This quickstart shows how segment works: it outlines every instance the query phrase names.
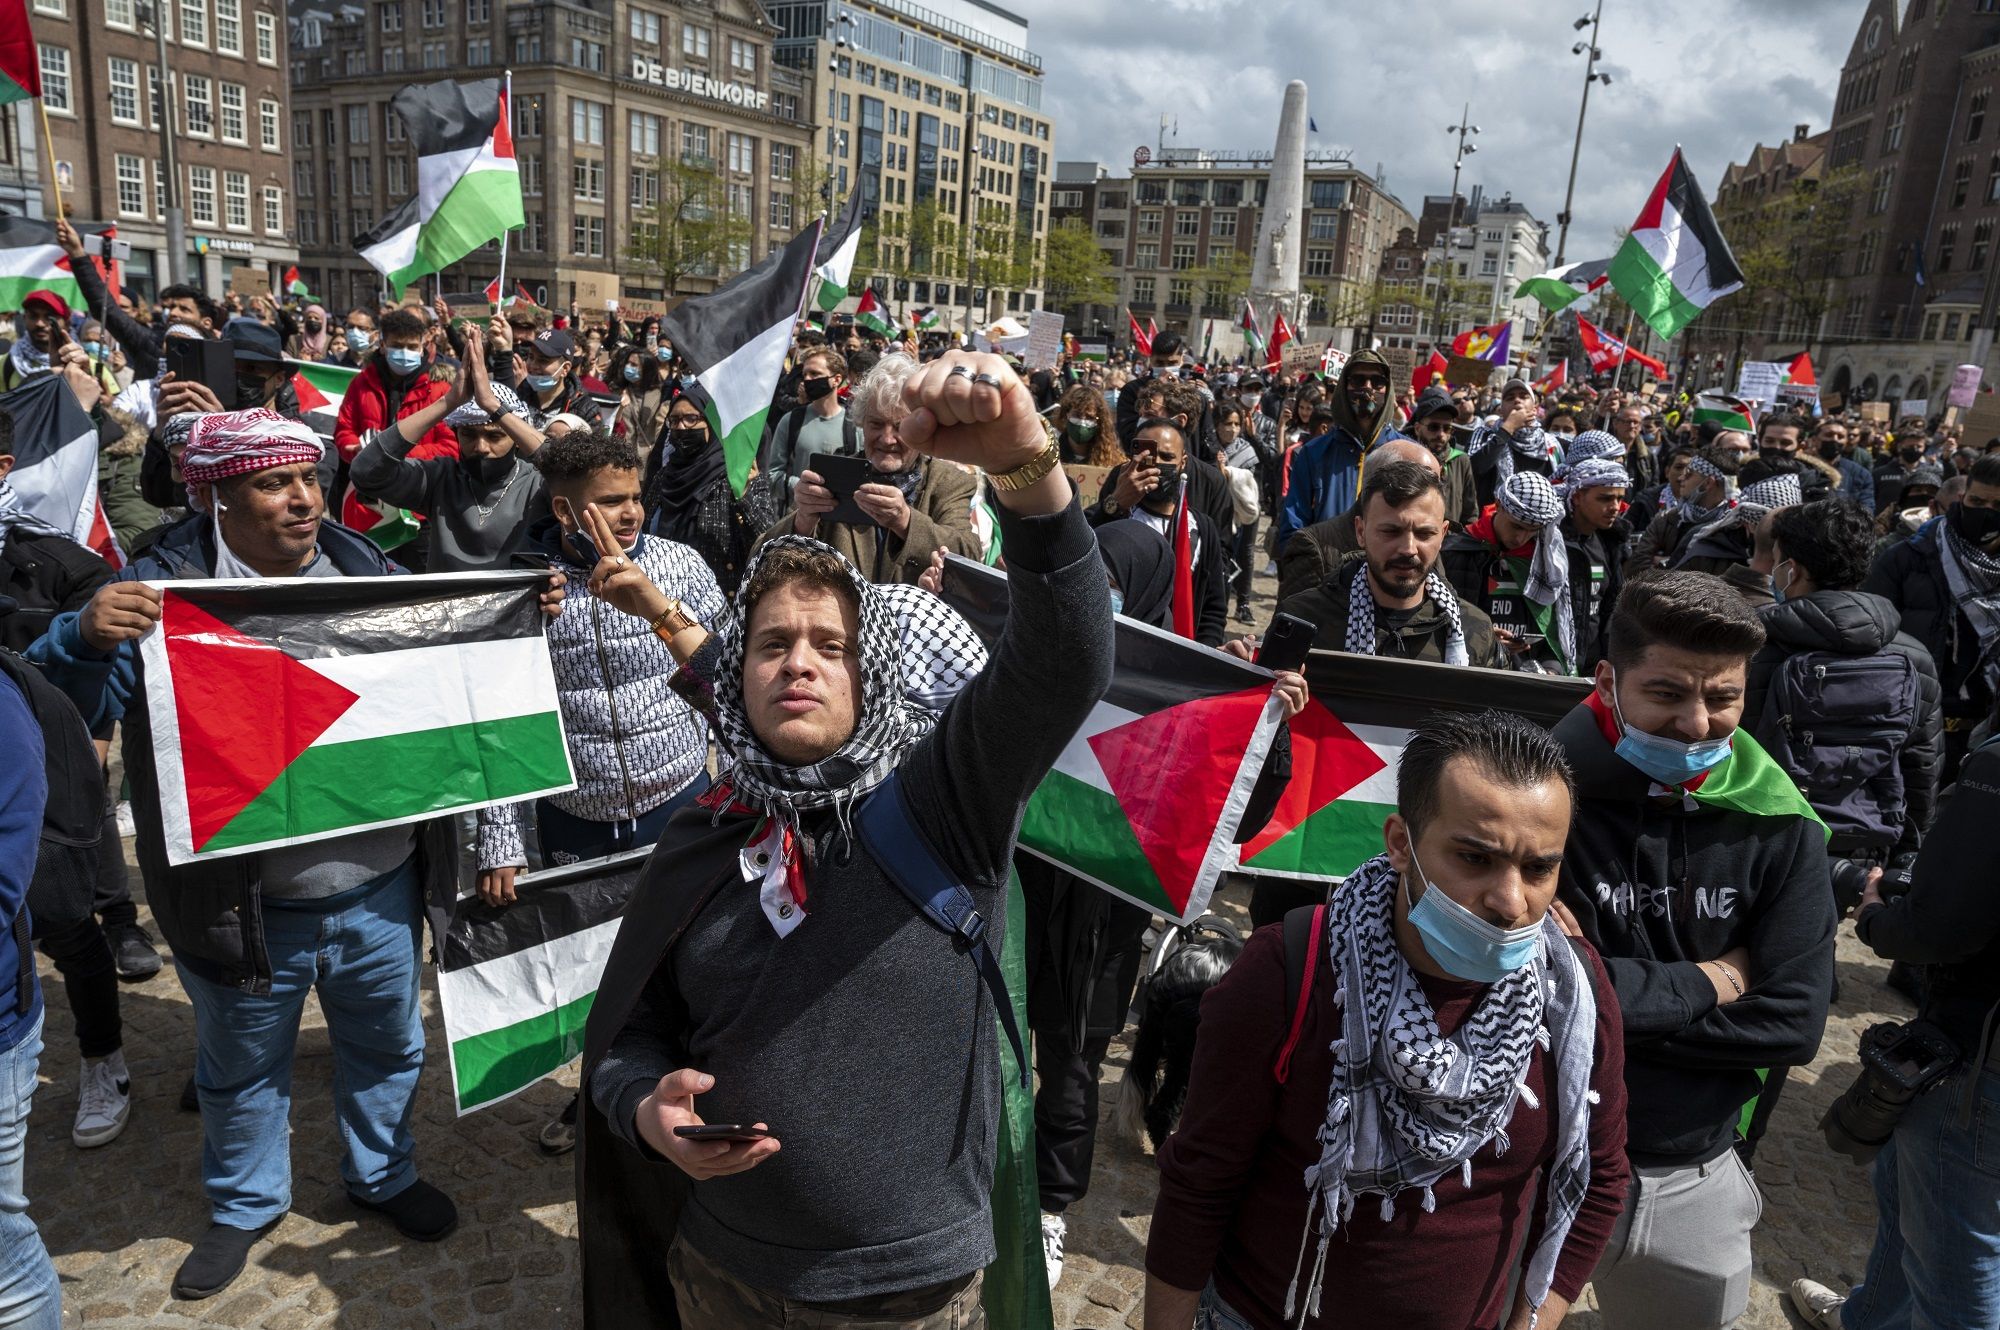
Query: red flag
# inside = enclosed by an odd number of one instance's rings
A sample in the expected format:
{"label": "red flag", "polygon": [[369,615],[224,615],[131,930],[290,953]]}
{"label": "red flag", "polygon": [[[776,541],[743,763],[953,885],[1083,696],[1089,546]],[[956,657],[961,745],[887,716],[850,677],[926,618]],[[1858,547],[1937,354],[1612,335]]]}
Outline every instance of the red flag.
{"label": "red flag", "polygon": [[527,290],[524,285],[517,281],[516,292],[516,297],[519,302],[532,305],[536,303],[535,299]]}
{"label": "red flag", "polygon": [[496,275],[484,288],[484,293],[488,304],[496,309],[500,306],[501,291],[499,279]]}
{"label": "red flag", "polygon": [[1668,377],[1666,365],[1661,361],[1633,350],[1621,340],[1596,327],[1579,315],[1577,319],[1580,340],[1593,372],[1613,369],[1627,362],[1639,364],[1655,377],[1661,379]]}
{"label": "red flag", "polygon": [[1816,385],[1816,379],[1811,361],[1808,353],[1802,352],[1791,362],[1787,382],[1793,385]]}
{"label": "red flag", "polygon": [[1555,368],[1547,375],[1535,381],[1532,385],[1538,393],[1543,395],[1567,385],[1567,359],[1558,362]]}
{"label": "red flag", "polygon": [[1434,350],[1429,360],[1423,364],[1416,367],[1412,374],[1411,385],[1413,392],[1420,393],[1441,379],[1449,363],[1442,354]]}
{"label": "red flag", "polygon": [[1281,365],[1283,348],[1293,337],[1293,333],[1281,309],[1275,313],[1273,330],[1267,350],[1267,369],[1275,372]]}
{"label": "red flag", "polygon": [[1174,578],[1172,593],[1172,620],[1175,633],[1190,640],[1195,639],[1197,626],[1194,604],[1193,579],[1193,563],[1190,509],[1184,488],[1176,510],[1173,542]]}
{"label": "red flag", "polygon": [[1136,316],[1128,310],[1128,320],[1133,341],[1138,352],[1142,356],[1151,356],[1152,337],[1146,330],[1142,330],[1136,320]]}
{"label": "red flag", "polygon": [[1152,317],[1149,316],[1147,328],[1147,339],[1149,344],[1158,337],[1158,330]]}

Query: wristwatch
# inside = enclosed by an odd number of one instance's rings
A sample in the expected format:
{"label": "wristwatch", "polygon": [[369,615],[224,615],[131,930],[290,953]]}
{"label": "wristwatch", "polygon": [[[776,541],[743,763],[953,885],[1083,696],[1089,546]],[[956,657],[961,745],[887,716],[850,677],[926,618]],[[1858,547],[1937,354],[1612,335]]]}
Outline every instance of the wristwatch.
{"label": "wristwatch", "polygon": [[650,621],[651,630],[663,641],[669,641],[683,631],[699,626],[699,622],[686,612],[681,601],[677,599],[670,599],[666,609]]}
{"label": "wristwatch", "polygon": [[1043,449],[1026,462],[1005,472],[989,473],[989,479],[996,489],[1010,492],[1024,489],[1041,480],[1060,465],[1060,452],[1052,437],[1046,441]]}

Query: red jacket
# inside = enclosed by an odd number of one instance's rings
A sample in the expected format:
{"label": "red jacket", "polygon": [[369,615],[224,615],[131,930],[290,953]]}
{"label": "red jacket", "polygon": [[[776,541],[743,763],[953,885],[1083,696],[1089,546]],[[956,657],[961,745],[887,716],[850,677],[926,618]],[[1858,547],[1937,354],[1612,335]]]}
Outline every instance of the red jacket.
{"label": "red jacket", "polygon": [[[350,462],[376,433],[389,426],[388,400],[378,356],[372,358],[347,387],[336,420],[334,443],[343,461]],[[443,399],[451,389],[449,381],[420,373],[404,391],[395,419],[405,418]],[[407,455],[414,460],[458,457],[458,447],[453,430],[441,423],[432,427]],[[341,522],[356,530],[367,530],[380,516],[350,489],[343,503]]]}

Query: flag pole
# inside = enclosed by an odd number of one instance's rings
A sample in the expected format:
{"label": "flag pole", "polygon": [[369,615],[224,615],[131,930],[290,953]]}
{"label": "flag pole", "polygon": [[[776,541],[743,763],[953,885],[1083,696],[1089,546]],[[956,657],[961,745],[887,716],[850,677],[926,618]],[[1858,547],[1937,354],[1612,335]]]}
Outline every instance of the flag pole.
{"label": "flag pole", "polygon": [[38,105],[48,153],[48,181],[54,197],[55,213],[58,220],[64,220],[65,216],[57,170],[57,160],[54,147],[51,127],[45,98],[37,97],[36,101]]}
{"label": "flag pole", "polygon": [[[492,313],[496,316],[505,305],[507,297],[506,286],[507,261],[510,229],[504,229],[500,238],[500,253],[496,297]],[[511,68],[504,73],[502,105],[501,113],[503,118],[511,116]],[[506,126],[511,137],[511,122]]]}
{"label": "flag pole", "polygon": [[1636,316],[1636,310],[1628,308],[1628,317],[1621,339],[1621,358],[1614,380],[1614,386],[1622,390],[1623,386],[1623,371],[1625,364],[1629,362],[1631,354],[1630,345],[1633,326]]}

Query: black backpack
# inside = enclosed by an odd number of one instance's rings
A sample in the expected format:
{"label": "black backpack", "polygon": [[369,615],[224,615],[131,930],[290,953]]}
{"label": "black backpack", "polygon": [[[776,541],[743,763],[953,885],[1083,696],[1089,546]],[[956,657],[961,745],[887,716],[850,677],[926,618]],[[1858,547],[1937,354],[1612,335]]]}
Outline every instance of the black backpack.
{"label": "black backpack", "polygon": [[1813,650],[1791,656],[1775,669],[1755,737],[1794,779],[1803,795],[1825,821],[1836,849],[1892,846],[1902,837],[1906,796],[1899,758],[1917,723],[1919,691],[1916,669],[1908,657],[1895,651],[1854,657]]}
{"label": "black backpack", "polygon": [[43,735],[48,794],[36,863],[27,898],[27,910],[11,923],[23,957],[24,975],[18,981],[24,989],[33,972],[32,952],[28,944],[30,920],[36,937],[80,923],[92,913],[103,837],[105,786],[97,752],[86,725],[68,696],[47,680],[35,666],[13,652],[0,650],[0,670],[20,688]]}

